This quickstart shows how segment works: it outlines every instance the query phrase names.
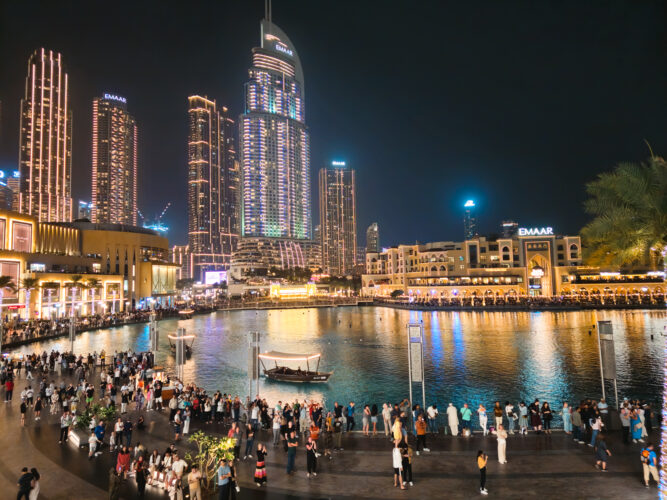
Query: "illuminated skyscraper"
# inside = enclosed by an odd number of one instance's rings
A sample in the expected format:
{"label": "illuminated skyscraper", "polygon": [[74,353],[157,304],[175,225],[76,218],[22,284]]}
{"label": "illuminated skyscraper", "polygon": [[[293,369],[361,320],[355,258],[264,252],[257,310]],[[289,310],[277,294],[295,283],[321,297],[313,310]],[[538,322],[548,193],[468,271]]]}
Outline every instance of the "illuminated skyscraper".
{"label": "illuminated skyscraper", "polygon": [[357,260],[356,219],[355,171],[345,167],[345,162],[332,162],[332,167],[326,167],[319,170],[319,200],[322,262],[324,272],[334,275],[348,274],[353,272]]}
{"label": "illuminated skyscraper", "polygon": [[240,118],[239,129],[241,157],[243,202],[242,207],[242,235],[246,236],[309,239],[311,234],[310,164],[309,135],[305,122],[305,111],[302,67],[295,48],[285,33],[270,21],[270,12],[261,23],[261,46],[252,49],[252,66],[249,71],[249,79],[245,85],[245,108]]}
{"label": "illuminated skyscraper", "polygon": [[221,241],[221,171],[222,153],[221,118],[215,101],[199,96],[189,96],[188,176],[188,246],[192,256],[191,274],[196,281],[204,281],[205,272],[224,269]]}
{"label": "illuminated skyscraper", "polygon": [[475,211],[475,204],[473,200],[467,200],[464,206],[464,235],[466,240],[471,239],[478,235],[476,212]]}
{"label": "illuminated skyscraper", "polygon": [[380,245],[379,230],[378,223],[374,222],[367,228],[366,235],[366,253],[379,253],[381,250]]}
{"label": "illuminated skyscraper", "polygon": [[34,52],[29,59],[24,98],[21,102],[20,147],[19,155],[20,187],[19,203],[22,212],[36,216],[40,222],[70,222],[72,217],[71,178],[72,127],[72,114],[69,106],[68,87],[68,76],[63,66],[61,54],[43,48]]}
{"label": "illuminated skyscraper", "polygon": [[228,109],[223,107],[220,116],[222,159],[220,180],[221,178],[221,245],[225,263],[229,264],[232,252],[236,250],[241,229],[240,224],[241,203],[240,182],[240,167],[237,155],[237,129],[235,121],[228,116]]}
{"label": "illuminated skyscraper", "polygon": [[126,98],[117,95],[106,93],[103,97],[95,98],[93,103],[92,175],[92,207],[91,212],[92,222],[137,225],[137,212],[138,130],[134,118],[128,113]]}

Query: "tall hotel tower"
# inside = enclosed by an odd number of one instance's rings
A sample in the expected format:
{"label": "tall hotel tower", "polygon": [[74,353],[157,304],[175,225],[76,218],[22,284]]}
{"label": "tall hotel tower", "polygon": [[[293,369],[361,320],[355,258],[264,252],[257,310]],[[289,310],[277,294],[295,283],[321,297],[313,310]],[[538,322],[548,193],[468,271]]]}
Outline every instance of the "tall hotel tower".
{"label": "tall hotel tower", "polygon": [[319,200],[322,262],[324,271],[332,275],[341,275],[348,274],[353,272],[357,257],[355,171],[346,167],[344,162],[335,161],[330,168],[322,168],[319,173]]}
{"label": "tall hotel tower", "polygon": [[72,220],[71,175],[72,129],[72,114],[69,106],[68,89],[68,76],[63,66],[61,54],[43,48],[34,52],[29,58],[24,99],[21,102],[20,145],[19,155],[20,185],[19,205],[22,212],[35,216],[42,222],[68,222]]}
{"label": "tall hotel tower", "polygon": [[245,85],[245,109],[240,118],[239,129],[242,171],[242,235],[246,237],[265,237],[295,240],[309,240],[311,236],[310,163],[309,135],[305,122],[303,75],[301,64],[295,48],[285,33],[270,21],[270,14],[261,23],[261,46],[252,49],[252,66],[249,71],[249,79]]}
{"label": "tall hotel tower", "polygon": [[133,117],[128,113],[126,98],[108,93],[93,101],[92,177],[92,206],[91,210],[92,222],[137,225],[137,126]]}

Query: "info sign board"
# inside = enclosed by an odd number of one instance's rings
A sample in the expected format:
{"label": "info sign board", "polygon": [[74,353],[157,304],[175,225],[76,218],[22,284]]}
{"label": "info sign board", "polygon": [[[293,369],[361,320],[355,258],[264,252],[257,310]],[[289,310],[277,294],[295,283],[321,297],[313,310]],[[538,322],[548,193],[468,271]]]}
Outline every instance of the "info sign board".
{"label": "info sign board", "polygon": [[618,409],[618,400],[616,374],[616,361],[613,334],[613,329],[611,321],[606,320],[604,321],[598,321],[598,335],[602,392],[602,397],[605,398],[605,380],[613,380],[614,384],[614,389],[616,404]]}
{"label": "info sign board", "polygon": [[422,402],[425,408],[424,362],[423,364],[423,325],[420,323],[411,323],[407,325],[408,347],[409,374],[410,396],[410,401],[412,405],[412,385],[414,382],[421,383],[422,387]]}

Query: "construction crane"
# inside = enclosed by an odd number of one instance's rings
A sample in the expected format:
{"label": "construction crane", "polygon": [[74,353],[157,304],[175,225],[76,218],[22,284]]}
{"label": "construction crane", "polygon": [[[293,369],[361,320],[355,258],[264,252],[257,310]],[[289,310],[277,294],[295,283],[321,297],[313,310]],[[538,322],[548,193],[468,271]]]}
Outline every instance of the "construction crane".
{"label": "construction crane", "polygon": [[152,219],[148,219],[144,216],[140,210],[137,211],[138,215],[139,215],[143,222],[143,227],[146,228],[151,229],[160,233],[166,234],[169,229],[162,221],[164,216],[171,204],[171,202],[168,202],[160,214],[160,215]]}

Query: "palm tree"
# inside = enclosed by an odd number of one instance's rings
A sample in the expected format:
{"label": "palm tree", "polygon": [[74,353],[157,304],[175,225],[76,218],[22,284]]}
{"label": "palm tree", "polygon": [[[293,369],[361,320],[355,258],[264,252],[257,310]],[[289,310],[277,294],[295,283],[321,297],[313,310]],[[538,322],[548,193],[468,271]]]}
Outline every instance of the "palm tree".
{"label": "palm tree", "polygon": [[652,156],[647,163],[634,164],[630,163],[619,164],[612,172],[600,174],[597,179],[587,184],[586,189],[590,197],[585,203],[585,210],[595,218],[581,230],[588,263],[595,265],[629,265],[638,264],[655,266],[658,260],[662,260],[662,266],[667,266],[667,163],[663,158]]}
{"label": "palm tree", "polygon": [[101,287],[101,283],[99,279],[95,278],[86,278],[86,288],[92,291],[93,296],[92,299],[92,314],[95,314],[96,311],[95,306],[95,295],[96,291]]}
{"label": "palm tree", "polygon": [[48,291],[49,317],[49,319],[52,319],[52,302],[51,298],[53,289],[54,290],[59,290],[61,285],[57,282],[50,281],[52,282],[44,282],[41,286],[41,288]]}
{"label": "palm tree", "polygon": [[27,319],[30,319],[30,299],[31,291],[39,288],[39,279],[32,277],[27,277],[22,279],[20,284],[20,288],[26,292],[26,313]]}
{"label": "palm tree", "polygon": [[70,289],[71,289],[72,300],[71,313],[71,317],[75,317],[75,301],[74,292],[75,288],[82,288],[83,286],[82,279],[84,278],[80,275],[72,275],[70,279],[71,283]]}

